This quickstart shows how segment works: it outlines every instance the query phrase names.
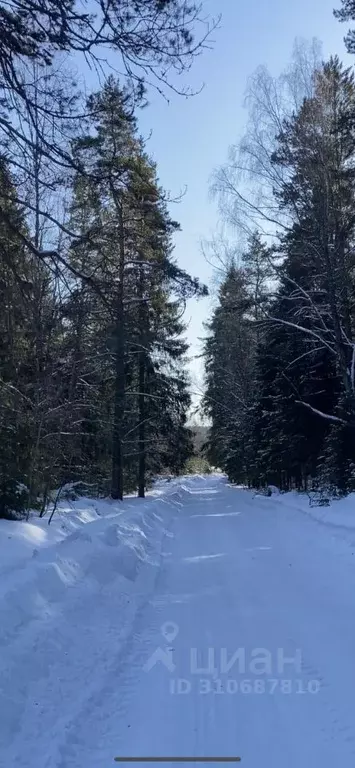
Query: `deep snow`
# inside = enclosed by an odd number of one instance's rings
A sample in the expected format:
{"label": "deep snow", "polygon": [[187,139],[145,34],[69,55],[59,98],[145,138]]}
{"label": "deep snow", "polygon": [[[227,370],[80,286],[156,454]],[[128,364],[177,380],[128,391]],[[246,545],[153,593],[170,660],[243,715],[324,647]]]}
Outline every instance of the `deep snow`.
{"label": "deep snow", "polygon": [[145,501],[129,499],[122,505],[82,499],[69,509],[62,507],[50,528],[42,520],[25,523],[0,522],[0,606],[2,618],[0,644],[0,764],[6,768],[102,768],[113,765],[115,755],[240,756],[243,766],[273,768],[352,768],[355,764],[355,609],[355,504],[353,496],[328,508],[309,508],[308,499],[292,494],[263,498],[229,485],[222,476],[184,478],[158,485]]}

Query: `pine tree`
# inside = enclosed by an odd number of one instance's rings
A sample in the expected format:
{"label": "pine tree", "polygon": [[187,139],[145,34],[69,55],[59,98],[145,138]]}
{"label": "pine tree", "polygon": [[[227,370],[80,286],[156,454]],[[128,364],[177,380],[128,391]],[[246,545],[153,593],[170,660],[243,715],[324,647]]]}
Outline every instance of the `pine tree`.
{"label": "pine tree", "polygon": [[[342,8],[334,10],[334,14],[341,22],[350,21],[355,21],[355,0],[341,0]],[[355,30],[349,30],[346,36],[345,41],[346,47],[349,53],[354,53],[355,49]]]}
{"label": "pine tree", "polygon": [[[176,266],[172,259],[171,236],[178,226],[168,215],[163,193],[157,184],[155,167],[145,153],[143,144],[137,133],[131,97],[111,78],[100,93],[90,99],[89,108],[96,129],[77,141],[76,152],[85,171],[77,176],[72,214],[76,226],[81,227],[82,236],[73,250],[72,258],[74,265],[92,275],[93,283],[89,288],[91,311],[100,306],[100,319],[94,323],[95,332],[107,339],[106,360],[108,381],[114,382],[112,394],[112,448],[112,497],[121,499],[125,484],[135,484],[138,475],[138,493],[143,496],[149,470],[147,458],[160,443],[159,423],[165,429],[163,418],[166,409],[169,419],[177,401],[185,402],[178,423],[182,428],[188,403],[187,384],[181,376],[179,387],[175,384],[176,372],[169,373],[169,366],[183,356],[186,348],[174,337],[184,330],[177,320],[180,299],[202,291],[199,284]],[[171,290],[177,295],[177,303],[169,301]],[[159,412],[153,409],[154,400],[159,401]],[[162,466],[160,461],[153,461],[154,465]]]}

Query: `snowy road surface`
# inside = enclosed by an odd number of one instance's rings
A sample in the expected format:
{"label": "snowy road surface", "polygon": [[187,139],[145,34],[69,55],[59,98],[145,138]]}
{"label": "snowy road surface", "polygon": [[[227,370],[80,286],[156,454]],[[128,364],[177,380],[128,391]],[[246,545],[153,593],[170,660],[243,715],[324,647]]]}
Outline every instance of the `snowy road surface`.
{"label": "snowy road surface", "polygon": [[[88,524],[60,545],[37,552],[31,562],[1,576],[1,599],[5,611],[1,641],[0,676],[0,764],[6,768],[110,768],[116,756],[240,756],[244,768],[353,768],[355,761],[355,530],[325,525],[279,497],[261,498],[229,486],[223,478],[215,476],[176,481],[168,491],[143,503],[144,514],[130,527],[113,512],[111,517]],[[122,547],[122,530],[128,539],[135,537],[134,546]],[[6,579],[13,585],[8,593],[3,592]]]}

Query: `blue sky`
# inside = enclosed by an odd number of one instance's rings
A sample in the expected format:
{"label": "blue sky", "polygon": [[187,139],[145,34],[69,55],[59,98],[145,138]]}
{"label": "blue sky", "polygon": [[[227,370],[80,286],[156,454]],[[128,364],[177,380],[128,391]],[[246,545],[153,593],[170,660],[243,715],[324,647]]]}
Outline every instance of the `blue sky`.
{"label": "blue sky", "polygon": [[[188,99],[172,94],[168,104],[158,93],[150,93],[150,106],[138,114],[140,128],[144,137],[153,132],[148,141],[148,150],[157,163],[159,177],[163,187],[176,197],[186,186],[187,191],[181,202],[172,207],[172,214],[181,224],[183,231],[176,236],[176,256],[181,266],[208,283],[211,279],[211,268],[206,262],[200,250],[200,239],[208,239],[218,227],[218,214],[216,205],[209,197],[209,179],[213,169],[226,159],[228,147],[242,134],[246,119],[243,101],[247,78],[261,64],[265,64],[276,77],[290,61],[295,37],[310,39],[316,36],[323,44],[324,57],[337,53],[347,63],[355,62],[352,57],[346,55],[343,37],[347,28],[335,20],[332,12],[337,0],[250,0],[203,0],[205,11],[212,16],[222,15],[220,27],[214,34],[215,45],[196,60],[189,78],[190,85],[196,89],[205,84],[202,93]],[[190,303],[187,312],[188,332],[192,358],[199,350],[198,338],[203,334],[202,324],[210,312],[211,299]],[[197,390],[202,371],[201,361],[191,359],[193,389]]]}

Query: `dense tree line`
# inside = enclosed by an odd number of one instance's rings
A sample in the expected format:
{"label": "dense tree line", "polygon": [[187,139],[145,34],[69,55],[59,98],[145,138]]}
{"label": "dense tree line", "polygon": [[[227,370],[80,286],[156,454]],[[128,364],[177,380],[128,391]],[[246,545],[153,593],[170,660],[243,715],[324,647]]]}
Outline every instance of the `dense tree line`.
{"label": "dense tree line", "polygon": [[[178,90],[176,75],[186,72],[202,47],[210,29],[198,5],[180,0],[139,0],[135,2],[93,2],[89,12],[76,0],[31,2],[0,3],[0,87],[2,110],[0,129],[0,516],[37,505],[44,512],[51,491],[68,483],[86,483],[86,488],[121,499],[124,491],[136,489],[141,497],[151,476],[164,469],[179,472],[194,449],[186,422],[190,400],[184,363],[187,349],[182,318],[186,299],[205,293],[204,287],[177,266],[173,256],[173,236],[179,225],[168,214],[169,199],[159,185],[156,169],[137,130],[137,109],[145,104],[145,84]],[[73,55],[99,74],[100,90],[85,96],[69,70]],[[105,71],[105,48],[111,50],[110,68],[121,72],[119,78]]]}
{"label": "dense tree line", "polygon": [[227,471],[232,480],[259,486],[273,483],[284,489],[314,486],[345,492],[355,488],[355,85],[353,73],[343,67],[338,58],[315,66],[300,99],[293,73],[288,72],[286,107],[282,107],[278,85],[263,70],[252,83],[251,110],[253,126],[237,152],[230,154],[229,162],[216,173],[215,187],[224,207],[239,227],[244,223],[251,233],[242,258],[227,265],[205,344],[207,386],[204,405],[212,423],[210,435],[210,456],[213,462]]}
{"label": "dense tree line", "polygon": [[185,298],[205,292],[198,283],[177,267],[172,256],[172,235],[178,226],[169,216],[163,191],[159,188],[154,167],[138,134],[129,91],[123,91],[112,77],[99,92],[89,98],[87,117],[79,136],[71,138],[73,155],[79,158],[81,170],[74,175],[69,193],[68,229],[75,227],[78,235],[73,243],[69,237],[60,243],[57,251],[65,253],[69,268],[54,269],[51,259],[39,262],[26,245],[32,234],[22,208],[11,202],[14,183],[3,159],[0,191],[7,213],[1,229],[1,386],[0,393],[1,423],[1,462],[3,513],[20,482],[29,488],[28,504],[44,503],[50,489],[63,483],[81,481],[121,499],[125,489],[138,488],[141,497],[150,476],[166,467],[178,473],[192,451],[191,436],[185,424],[189,405],[188,382],[183,363],[186,351],[181,314]]}

